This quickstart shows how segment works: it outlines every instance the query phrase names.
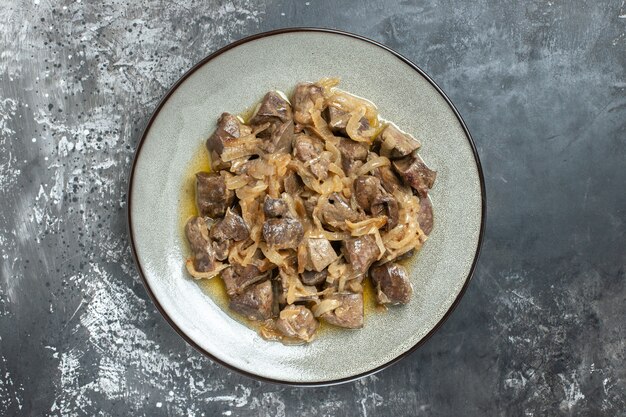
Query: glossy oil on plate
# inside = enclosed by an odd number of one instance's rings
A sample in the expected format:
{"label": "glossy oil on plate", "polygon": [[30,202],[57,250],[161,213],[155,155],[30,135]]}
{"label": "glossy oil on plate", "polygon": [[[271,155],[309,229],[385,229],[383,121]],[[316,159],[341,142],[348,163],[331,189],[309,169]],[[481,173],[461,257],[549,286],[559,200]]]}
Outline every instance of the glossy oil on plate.
{"label": "glossy oil on plate", "polygon": [[[483,228],[484,190],[479,162],[467,129],[446,96],[420,69],[386,47],[357,36],[334,31],[310,29],[290,29],[258,35],[233,44],[208,57],[182,77],[159,104],[139,144],[131,176],[128,211],[131,241],[141,276],[151,297],[168,322],[192,345],[215,360],[233,369],[261,379],[293,384],[312,385],[344,382],[382,369],[414,349],[439,327],[458,301],[469,281],[478,255]],[[216,125],[217,119],[222,112],[241,113],[271,90],[289,91],[297,82],[317,80],[324,77],[340,77],[342,89],[370,100],[378,106],[381,115],[415,136],[423,143],[420,154],[439,175],[430,196],[434,207],[435,224],[432,234],[408,268],[415,294],[407,306],[390,308],[386,313],[367,312],[364,329],[324,331],[311,344],[290,346],[264,340],[253,330],[232,317],[184,270],[184,258],[188,255],[180,220],[184,184],[189,174],[189,166]]]}

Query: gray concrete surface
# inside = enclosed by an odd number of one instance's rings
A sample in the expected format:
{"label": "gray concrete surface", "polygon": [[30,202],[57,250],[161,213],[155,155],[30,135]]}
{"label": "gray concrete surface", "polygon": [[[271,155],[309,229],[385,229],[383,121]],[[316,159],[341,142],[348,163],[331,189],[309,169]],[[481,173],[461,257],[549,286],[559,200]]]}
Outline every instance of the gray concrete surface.
{"label": "gray concrete surface", "polygon": [[[626,234],[626,7],[623,1],[401,1],[204,1],[172,2],[145,0],[134,2],[104,1],[3,0],[0,23],[0,415],[370,416],[626,416]],[[229,371],[196,353],[162,320],[145,293],[130,255],[125,216],[127,178],[138,138],[158,100],[183,71],[214,50],[247,35],[283,26],[328,26],[355,32],[383,42],[413,60],[431,75],[455,102],[474,136],[484,166],[488,198],[487,229],[482,258],[466,296],[448,322],[424,347],[389,369],[360,381],[332,388],[297,389],[258,382]]]}

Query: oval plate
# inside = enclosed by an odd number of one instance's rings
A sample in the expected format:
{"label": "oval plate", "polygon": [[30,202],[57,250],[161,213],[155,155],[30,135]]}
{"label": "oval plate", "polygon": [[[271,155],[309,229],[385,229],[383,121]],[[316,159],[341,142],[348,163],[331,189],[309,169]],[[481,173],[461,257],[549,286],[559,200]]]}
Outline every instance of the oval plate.
{"label": "oval plate", "polygon": [[[156,108],[139,143],[131,173],[128,212],[131,244],[141,277],[154,303],[166,319],[187,342],[214,360],[242,373],[268,381],[298,385],[325,385],[349,381],[377,371],[393,363],[418,347],[440,326],[458,302],[468,284],[478,256],[483,231],[485,198],[482,171],[473,141],[459,114],[440,88],[420,69],[405,58],[381,44],[353,34],[324,29],[298,28],[263,33],[236,42],[205,58],[175,83]],[[384,312],[366,314],[364,328],[356,331],[342,330],[324,332],[313,344],[289,346],[263,340],[256,332],[232,318],[184,271],[183,260],[187,254],[179,217],[183,185],[191,162],[201,145],[215,128],[218,116],[223,112],[239,113],[260,100],[268,90],[289,91],[298,81],[313,81],[329,76],[342,78],[341,88],[375,102],[381,115],[422,140],[421,156],[439,173],[431,196],[435,212],[435,227],[429,239],[409,269],[415,292],[410,304]]]}

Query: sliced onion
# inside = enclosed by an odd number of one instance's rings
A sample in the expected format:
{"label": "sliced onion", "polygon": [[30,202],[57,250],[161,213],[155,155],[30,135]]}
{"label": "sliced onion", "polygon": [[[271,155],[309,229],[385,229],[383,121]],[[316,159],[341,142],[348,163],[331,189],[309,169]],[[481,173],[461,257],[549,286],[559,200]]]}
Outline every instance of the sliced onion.
{"label": "sliced onion", "polygon": [[222,270],[226,269],[230,265],[218,263],[215,269],[211,271],[205,272],[201,272],[196,270],[193,264],[193,260],[190,258],[186,260],[185,266],[188,272],[193,278],[198,279],[209,279],[213,278],[218,275]]}
{"label": "sliced onion", "polygon": [[335,299],[323,299],[321,302],[315,305],[311,309],[315,317],[319,317],[324,314],[330,312],[334,310],[342,305],[342,301]]}
{"label": "sliced onion", "polygon": [[236,176],[232,176],[225,179],[226,188],[229,190],[235,190],[242,187],[247,185],[250,179],[247,175],[234,175]]}
{"label": "sliced onion", "polygon": [[262,192],[267,188],[267,184],[259,181],[256,185],[250,186],[250,185],[240,188],[236,190],[236,195],[240,200],[253,199],[261,195]]}
{"label": "sliced onion", "polygon": [[257,159],[249,162],[247,171],[249,175],[256,179],[262,180],[267,176],[274,175],[276,170],[275,166],[268,163],[262,159]]}
{"label": "sliced onion", "polygon": [[386,252],[386,248],[379,232],[379,230],[375,230],[374,234],[376,241],[378,247],[380,252],[379,257],[378,255],[377,260],[380,260]]}
{"label": "sliced onion", "polygon": [[387,222],[387,216],[379,216],[354,223],[348,220],[345,221],[346,224],[351,233],[352,236],[360,236],[373,233],[378,229],[384,226]]}
{"label": "sliced onion", "polygon": [[259,243],[259,247],[264,255],[274,264],[280,267],[281,266],[285,265],[285,257],[280,254],[280,253],[263,242]]}
{"label": "sliced onion", "polygon": [[378,156],[373,158],[368,161],[357,170],[357,175],[363,175],[377,168],[391,165],[391,161],[387,158],[382,156]]}

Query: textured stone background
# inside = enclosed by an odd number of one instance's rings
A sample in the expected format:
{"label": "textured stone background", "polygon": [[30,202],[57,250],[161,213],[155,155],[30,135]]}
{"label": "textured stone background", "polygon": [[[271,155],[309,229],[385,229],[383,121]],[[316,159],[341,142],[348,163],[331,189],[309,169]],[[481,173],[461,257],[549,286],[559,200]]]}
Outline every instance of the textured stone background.
{"label": "textured stone background", "polygon": [[[626,416],[626,224],[626,7],[623,1],[399,1],[233,1],[104,1],[3,0],[0,15],[0,393],[1,415],[354,416],[547,416]],[[486,241],[473,283],[453,316],[423,348],[393,367],[363,380],[333,388],[297,389],[256,382],[210,362],[185,344],[156,312],[140,282],[129,251],[125,215],[127,179],[137,140],[158,100],[181,73],[210,52],[246,35],[279,27],[302,25],[335,27],[368,36],[398,50],[426,70],[453,99],[473,133],[485,170],[488,198]]]}

